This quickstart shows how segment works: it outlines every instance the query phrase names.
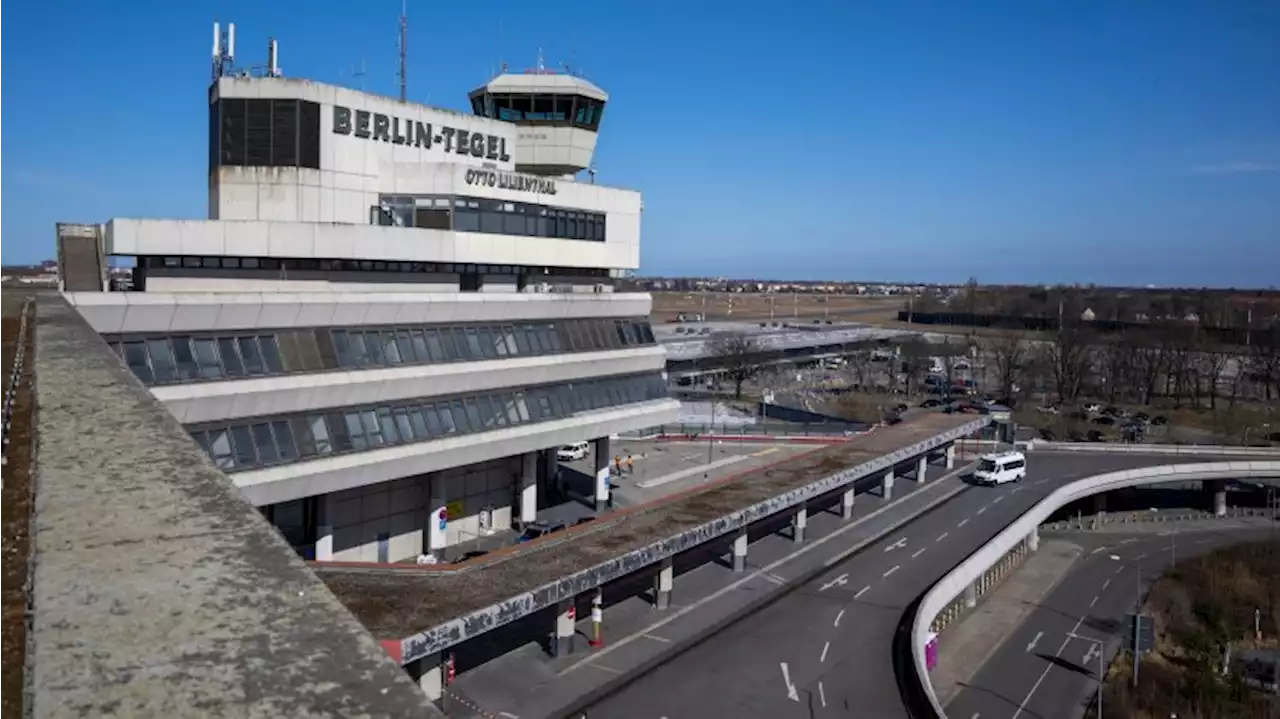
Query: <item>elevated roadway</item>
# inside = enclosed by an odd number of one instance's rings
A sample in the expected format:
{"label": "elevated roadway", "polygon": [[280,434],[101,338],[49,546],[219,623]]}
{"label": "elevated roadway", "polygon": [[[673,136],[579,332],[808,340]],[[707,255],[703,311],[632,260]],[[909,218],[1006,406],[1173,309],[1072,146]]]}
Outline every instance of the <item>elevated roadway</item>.
{"label": "elevated roadway", "polygon": [[1235,543],[1278,538],[1273,527],[1132,534],[1101,533],[1069,536],[1069,541],[1083,547],[1083,555],[1057,587],[1025,619],[990,658],[974,657],[973,662],[984,662],[978,671],[945,707],[948,716],[966,719],[1076,719],[1083,716],[1096,694],[1100,659],[1105,667],[1121,648],[1125,618],[1156,579],[1175,562]]}
{"label": "elevated roadway", "polygon": [[[1040,453],[1029,456],[1029,476],[1023,483],[998,487],[968,487],[948,501],[846,559],[837,562],[817,578],[793,588],[758,613],[727,628],[591,706],[586,713],[593,719],[626,719],[661,716],[671,718],[711,716],[760,717],[907,717],[895,669],[895,638],[906,613],[926,590],[1000,531],[1057,488],[1077,480],[1102,473],[1149,466],[1213,461],[1214,457],[1125,454]],[[841,548],[825,550],[835,557]],[[960,483],[959,477],[942,481]]]}

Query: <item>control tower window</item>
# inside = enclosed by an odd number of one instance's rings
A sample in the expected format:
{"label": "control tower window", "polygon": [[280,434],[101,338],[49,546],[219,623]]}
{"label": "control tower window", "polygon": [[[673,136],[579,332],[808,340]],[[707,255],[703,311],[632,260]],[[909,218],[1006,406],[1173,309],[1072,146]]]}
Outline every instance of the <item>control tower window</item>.
{"label": "control tower window", "polygon": [[210,114],[210,142],[217,145],[210,148],[210,161],[222,166],[258,166],[319,168],[320,121],[319,104],[296,100],[251,99],[227,98],[212,104]]}

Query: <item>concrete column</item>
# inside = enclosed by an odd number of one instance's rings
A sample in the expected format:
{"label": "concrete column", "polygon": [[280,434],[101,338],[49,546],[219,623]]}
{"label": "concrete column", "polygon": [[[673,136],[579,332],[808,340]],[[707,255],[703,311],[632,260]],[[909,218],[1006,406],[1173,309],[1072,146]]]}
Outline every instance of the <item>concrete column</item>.
{"label": "concrete column", "polygon": [[955,445],[951,444],[946,447],[945,454],[945,467],[948,471],[954,469],[956,453]]}
{"label": "concrete column", "polygon": [[609,472],[612,459],[610,437],[605,436],[594,441],[595,493],[595,511],[602,512],[608,508],[610,500]]}
{"label": "concrete column", "polygon": [[882,495],[884,500],[887,501],[892,498],[892,492],[894,481],[894,474],[891,468],[884,476],[882,482]]}
{"label": "concrete column", "polygon": [[443,695],[444,689],[444,672],[441,654],[435,653],[418,660],[415,672],[418,676],[418,682],[420,688],[430,701],[439,701]]}
{"label": "concrete column", "polygon": [[522,455],[520,484],[519,517],[522,522],[531,522],[536,519],[537,507],[537,452],[529,452]]}
{"label": "concrete column", "polygon": [[977,602],[977,584],[969,584],[965,589],[963,594],[965,606],[971,609],[975,607]]}
{"label": "concrete column", "polygon": [[848,520],[852,518],[855,504],[855,490],[851,487],[844,492],[842,499],[842,509],[841,513],[842,519]]}
{"label": "concrete column", "polygon": [[1218,517],[1225,517],[1227,514],[1227,492],[1223,489],[1218,489],[1214,494],[1214,514]]}
{"label": "concrete column", "polygon": [[924,483],[927,479],[927,469],[928,465],[927,458],[927,454],[919,456],[917,463],[917,469],[915,478],[917,483]]}
{"label": "concrete column", "polygon": [[1029,534],[1027,540],[1027,549],[1032,552],[1038,551],[1039,543],[1038,526],[1033,528]]}
{"label": "concrete column", "polygon": [[807,509],[803,506],[796,511],[793,520],[793,540],[797,543],[803,543],[805,536],[805,530],[807,522]]}
{"label": "concrete column", "polygon": [[673,587],[674,573],[671,558],[666,558],[661,563],[660,568],[654,579],[654,601],[656,609],[663,610],[668,608]]}
{"label": "concrete column", "polygon": [[558,657],[567,656],[574,651],[575,628],[576,618],[574,611],[574,602],[570,600],[562,600],[558,606],[554,643],[552,647],[553,654]]}
{"label": "concrete column", "polygon": [[447,514],[443,479],[439,474],[433,473],[428,478],[430,497],[429,510],[424,531],[426,535],[426,553],[434,556],[438,559],[443,559],[443,552],[448,543],[447,536]]}
{"label": "concrete column", "polygon": [[315,561],[331,561],[333,557],[333,519],[329,505],[329,494],[324,494],[315,498],[317,527],[314,557]]}
{"label": "concrete column", "polygon": [[748,548],[748,535],[746,527],[738,529],[738,533],[733,543],[732,556],[733,557],[732,564],[734,572],[740,572],[744,571]]}

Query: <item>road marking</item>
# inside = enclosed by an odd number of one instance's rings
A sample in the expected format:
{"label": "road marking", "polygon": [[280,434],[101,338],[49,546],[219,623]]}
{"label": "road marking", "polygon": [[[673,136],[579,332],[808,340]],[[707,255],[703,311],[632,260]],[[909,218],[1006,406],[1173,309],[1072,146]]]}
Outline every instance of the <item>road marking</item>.
{"label": "road marking", "polygon": [[948,535],[948,532],[944,532],[934,541],[939,542],[943,541]]}
{"label": "road marking", "polygon": [[830,581],[825,583],[820,587],[819,592],[824,591],[837,586],[844,586],[848,581],[849,576],[847,573],[841,575]]}
{"label": "road marking", "polygon": [[[1010,719],[1017,719],[1025,710],[1026,705],[1055,665],[1051,661],[1046,667],[1039,678],[1030,691],[1019,705],[1015,713]],[[1055,654],[1055,658],[1059,658],[1072,639],[1069,635],[1063,642],[1059,649]],[[1085,617],[1081,617],[1077,622],[1069,634],[1074,634],[1083,623]]]}
{"label": "road marking", "polygon": [[970,520],[970,518],[965,518],[958,523],[957,527],[962,527],[966,525]]}
{"label": "road marking", "polygon": [[1026,652],[1030,653],[1030,652],[1034,650],[1039,641],[1042,637],[1044,633],[1043,631],[1039,631],[1032,640],[1026,647]]}
{"label": "road marking", "polygon": [[826,708],[827,704],[825,696],[825,692],[824,687],[822,681],[818,681],[818,685],[820,702],[822,707]]}
{"label": "road marking", "polygon": [[980,713],[975,712],[970,719],[979,719],[980,717]]}
{"label": "road marking", "polygon": [[778,447],[773,447],[761,451],[750,454],[751,457],[760,457],[768,455],[780,451]]}
{"label": "road marking", "polygon": [[[735,592],[745,585],[761,576],[841,537],[848,532],[905,501],[918,493],[911,493],[897,500],[879,507],[867,515],[809,543],[794,551],[698,600],[682,607],[642,630],[619,638],[609,645],[557,672],[557,676],[563,676],[589,663],[593,660],[641,638],[643,633],[652,631],[671,623],[707,604]],[[863,542],[841,551],[824,562],[824,566],[829,567],[844,561],[871,543]],[[965,470],[961,467],[934,481],[932,486],[939,486],[942,479],[960,475]],[[936,502],[948,500],[960,494],[963,490],[953,490],[942,495]]]}
{"label": "road marking", "polygon": [[765,579],[779,585],[786,583],[784,579],[774,574],[766,572],[763,572],[762,575]]}
{"label": "road marking", "polygon": [[663,643],[669,643],[672,641],[666,638],[646,633],[643,636],[646,638]]}
{"label": "road marking", "polygon": [[984,506],[978,509],[976,513],[978,515],[984,514],[988,507],[985,504]]}
{"label": "road marking", "polygon": [[1048,478],[1043,478],[1036,481],[1032,483],[1038,485],[1044,483],[1049,480],[1046,479]]}
{"label": "road marking", "polygon": [[884,550],[885,553],[901,548],[905,547],[907,542],[907,538],[903,537],[893,543],[887,546]]}
{"label": "road marking", "polygon": [[1137,541],[1136,538],[1127,538],[1119,542],[1119,545],[1124,545]]}
{"label": "road marking", "polygon": [[886,578],[891,575],[899,569],[899,565],[895,565],[890,569],[883,574],[881,577]]}
{"label": "road marking", "polygon": [[1099,554],[1107,549],[1107,545],[1103,545],[1093,550],[1090,554],[1093,555]]}
{"label": "road marking", "polygon": [[795,702],[799,702],[799,697],[795,686],[792,682],[789,673],[789,668],[787,662],[781,662],[780,666],[787,692],[787,698]]}
{"label": "road marking", "polygon": [[1101,654],[1101,650],[1097,644],[1091,642],[1087,651],[1083,656],[1081,665],[1088,668],[1094,658]]}
{"label": "road marking", "polygon": [[[509,719],[519,719],[518,715],[503,711],[498,712],[498,717],[505,717]],[[664,716],[663,719],[667,719]]]}
{"label": "road marking", "polygon": [[921,555],[921,554],[925,552],[925,548],[921,548],[915,552],[911,555],[911,558],[914,559]]}
{"label": "road marking", "polygon": [[1105,591],[1109,585],[1111,580],[1109,577],[1107,580],[1105,580],[1102,586],[1102,590]]}
{"label": "road marking", "polygon": [[[844,615],[845,611],[844,609],[841,609],[838,614],[837,614],[833,623],[833,626],[837,628],[839,627],[840,621]],[[864,588],[863,592],[864,591],[869,588]],[[859,596],[861,593],[859,591]]]}
{"label": "road marking", "polygon": [[701,466],[690,467],[664,476],[646,480],[636,483],[637,488],[651,488],[675,482],[700,473],[705,473],[747,459],[747,455],[731,455]]}
{"label": "road marking", "polygon": [[607,666],[596,663],[590,663],[590,666],[601,670],[606,672],[620,675],[624,673],[624,670],[617,669]]}
{"label": "road marking", "polygon": [[1001,496],[997,496],[993,501],[992,504],[996,504],[1000,502],[1005,498],[1002,494]]}
{"label": "road marking", "polygon": [[828,641],[824,643],[824,645],[820,659],[820,663],[825,662],[830,646],[830,642]]}
{"label": "road marking", "polygon": [[1147,555],[1145,553],[1137,555],[1134,558],[1135,561],[1144,559]]}
{"label": "road marking", "polygon": [[1011,491],[1011,493],[1016,493],[1022,490],[1024,488],[1019,486],[1015,486]]}
{"label": "road marking", "polygon": [[1121,567],[1117,567],[1114,573],[1114,574],[1118,574],[1122,572],[1124,568],[1123,566],[1119,566]]}
{"label": "road marking", "polygon": [[1098,596],[1095,595],[1089,604],[1090,608],[1094,607],[1096,603],[1098,600]]}
{"label": "road marking", "polygon": [[[854,598],[857,599],[859,598],[870,589],[870,586],[865,586],[855,594]],[[843,615],[843,609],[840,614]]]}

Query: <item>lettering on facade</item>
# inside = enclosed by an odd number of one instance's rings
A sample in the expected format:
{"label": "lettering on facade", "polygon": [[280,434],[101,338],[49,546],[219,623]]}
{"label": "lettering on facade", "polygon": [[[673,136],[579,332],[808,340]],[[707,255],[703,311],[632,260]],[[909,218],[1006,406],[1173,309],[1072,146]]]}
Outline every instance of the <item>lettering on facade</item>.
{"label": "lettering on facade", "polygon": [[511,160],[507,147],[506,138],[445,126],[439,126],[383,114],[333,105],[333,133],[392,144],[428,149],[441,144],[445,153],[451,153],[495,161],[507,162]]}
{"label": "lettering on facade", "polygon": [[551,195],[557,194],[557,188],[554,180],[545,178],[497,171],[478,169],[468,169],[465,173],[465,182],[469,185],[493,187],[505,189]]}

